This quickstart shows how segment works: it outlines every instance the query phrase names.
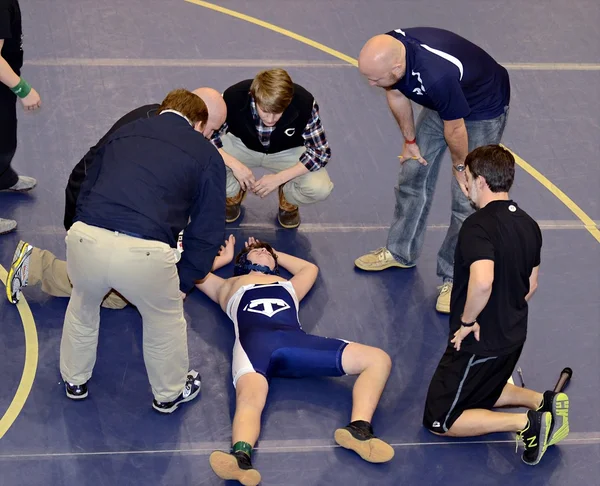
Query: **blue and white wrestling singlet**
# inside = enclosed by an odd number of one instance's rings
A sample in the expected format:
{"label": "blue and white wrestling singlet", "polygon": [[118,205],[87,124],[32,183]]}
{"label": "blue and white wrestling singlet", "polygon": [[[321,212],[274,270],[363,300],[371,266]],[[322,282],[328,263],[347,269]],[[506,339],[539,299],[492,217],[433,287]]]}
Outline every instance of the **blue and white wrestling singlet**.
{"label": "blue and white wrestling singlet", "polygon": [[233,352],[232,374],[234,386],[239,378],[245,374],[255,372],[262,374],[268,379],[274,377],[341,376],[345,374],[342,367],[342,353],[348,341],[309,335],[302,330],[298,317],[298,300],[292,285],[288,280],[267,284],[252,284],[241,287],[231,298],[227,306],[227,313],[234,324],[236,339]]}

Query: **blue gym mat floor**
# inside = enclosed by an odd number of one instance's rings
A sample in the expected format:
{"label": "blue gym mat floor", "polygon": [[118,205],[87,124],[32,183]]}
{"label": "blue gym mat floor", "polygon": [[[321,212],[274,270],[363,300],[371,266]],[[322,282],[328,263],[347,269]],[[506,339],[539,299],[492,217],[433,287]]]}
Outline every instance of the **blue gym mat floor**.
{"label": "blue gym mat floor", "polygon": [[[335,444],[332,431],[348,422],[353,378],[273,380],[254,463],[266,485],[545,485],[593,485],[600,475],[600,234],[599,147],[600,133],[600,8],[595,0],[527,2],[346,0],[164,1],[21,0],[26,62],[22,74],[41,94],[43,108],[34,114],[19,111],[19,148],[13,164],[18,172],[38,178],[38,187],[28,195],[0,194],[1,216],[18,220],[18,231],[0,238],[0,263],[7,268],[20,238],[65,258],[63,216],[65,184],[74,165],[120,116],[142,104],[159,102],[172,88],[209,86],[220,90],[273,66],[283,67],[317,98],[333,155],[328,168],[335,187],[328,201],[302,209],[302,224],[297,231],[282,230],[276,223],[277,197],[247,197],[242,220],[228,227],[239,243],[251,235],[316,263],[322,269],[316,285],[304,302],[299,316],[306,331],[382,347],[393,357],[393,371],[373,422],[379,436],[393,445],[397,456],[386,465],[371,465]],[[502,142],[520,157],[512,198],[541,224],[544,240],[539,290],[531,302],[528,340],[519,363],[529,389],[551,389],[564,366],[575,370],[567,391],[571,400],[571,435],[558,446],[550,448],[537,467],[523,465],[512,434],[496,434],[469,440],[434,437],[420,426],[428,383],[445,346],[449,319],[434,310],[437,293],[436,254],[449,222],[450,164],[441,173],[422,256],[416,268],[370,274],[354,269],[353,259],[384,244],[394,208],[394,188],[402,139],[380,89],[370,87],[352,63],[368,37],[397,28],[428,25],[452,30],[482,46],[509,70],[512,86],[511,112]],[[0,298],[0,485],[220,485],[207,462],[212,449],[229,449],[234,400],[230,369],[233,328],[221,310],[196,290],[185,302],[191,365],[202,374],[201,398],[168,417],[154,413],[141,350],[141,318],[135,309],[103,310],[97,362],[88,400],[78,403],[66,399],[58,368],[59,346],[67,299],[49,297],[36,288],[27,288],[18,308]],[[218,272],[228,276],[231,266]]]}

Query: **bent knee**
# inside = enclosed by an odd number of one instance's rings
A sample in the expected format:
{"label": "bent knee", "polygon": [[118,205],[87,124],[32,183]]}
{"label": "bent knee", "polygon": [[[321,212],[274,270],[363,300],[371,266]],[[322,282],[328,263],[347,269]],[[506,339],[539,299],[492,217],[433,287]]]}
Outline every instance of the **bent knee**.
{"label": "bent knee", "polygon": [[346,349],[349,352],[342,355],[344,371],[348,374],[360,374],[368,368],[376,368],[382,372],[389,374],[391,370],[392,364],[391,358],[386,352],[379,348],[369,346],[356,343],[350,343]]}
{"label": "bent knee", "polygon": [[297,198],[301,204],[308,204],[322,201],[328,198],[332,191],[334,186],[327,173],[319,174],[320,171],[311,174],[313,177],[308,177],[296,186],[297,194]]}
{"label": "bent knee", "polygon": [[378,348],[377,349],[377,355],[376,359],[379,365],[383,368],[390,372],[392,367],[392,362],[391,358],[388,353]]}

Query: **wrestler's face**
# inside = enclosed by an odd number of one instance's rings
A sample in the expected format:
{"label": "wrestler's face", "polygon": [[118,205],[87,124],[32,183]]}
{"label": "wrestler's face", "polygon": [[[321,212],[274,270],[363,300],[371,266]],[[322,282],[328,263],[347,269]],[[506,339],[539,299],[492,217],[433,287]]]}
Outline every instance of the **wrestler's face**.
{"label": "wrestler's face", "polygon": [[268,250],[267,248],[262,247],[260,248],[255,248],[250,250],[247,255],[247,260],[255,264],[263,265],[268,267],[273,271],[275,267],[275,260],[272,254]]}

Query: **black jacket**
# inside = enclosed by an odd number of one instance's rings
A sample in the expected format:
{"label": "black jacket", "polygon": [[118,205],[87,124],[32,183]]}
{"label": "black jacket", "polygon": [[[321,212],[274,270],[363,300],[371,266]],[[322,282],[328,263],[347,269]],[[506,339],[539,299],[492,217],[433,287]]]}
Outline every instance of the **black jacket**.
{"label": "black jacket", "polygon": [[81,191],[77,200],[75,220],[110,230],[132,233],[142,238],[164,242],[175,248],[179,232],[184,229],[183,243],[184,251],[178,265],[181,291],[188,293],[197,281],[208,275],[225,235],[225,219],[226,179],[224,162],[216,148],[190,125],[182,116],[172,113],[164,113],[159,115],[129,123],[116,131],[98,151],[81,187]]}
{"label": "black jacket", "polygon": [[139,107],[128,113],[118,120],[100,140],[95,146],[91,147],[85,155],[75,167],[70,175],[65,192],[66,199],[64,219],[64,225],[67,232],[72,225],[75,214],[76,204],[79,194],[81,185],[85,177],[87,171],[90,167],[98,150],[103,146],[111,135],[117,130],[128,123],[143,118],[148,118],[156,114],[156,112],[160,105],[156,104],[152,104]]}

